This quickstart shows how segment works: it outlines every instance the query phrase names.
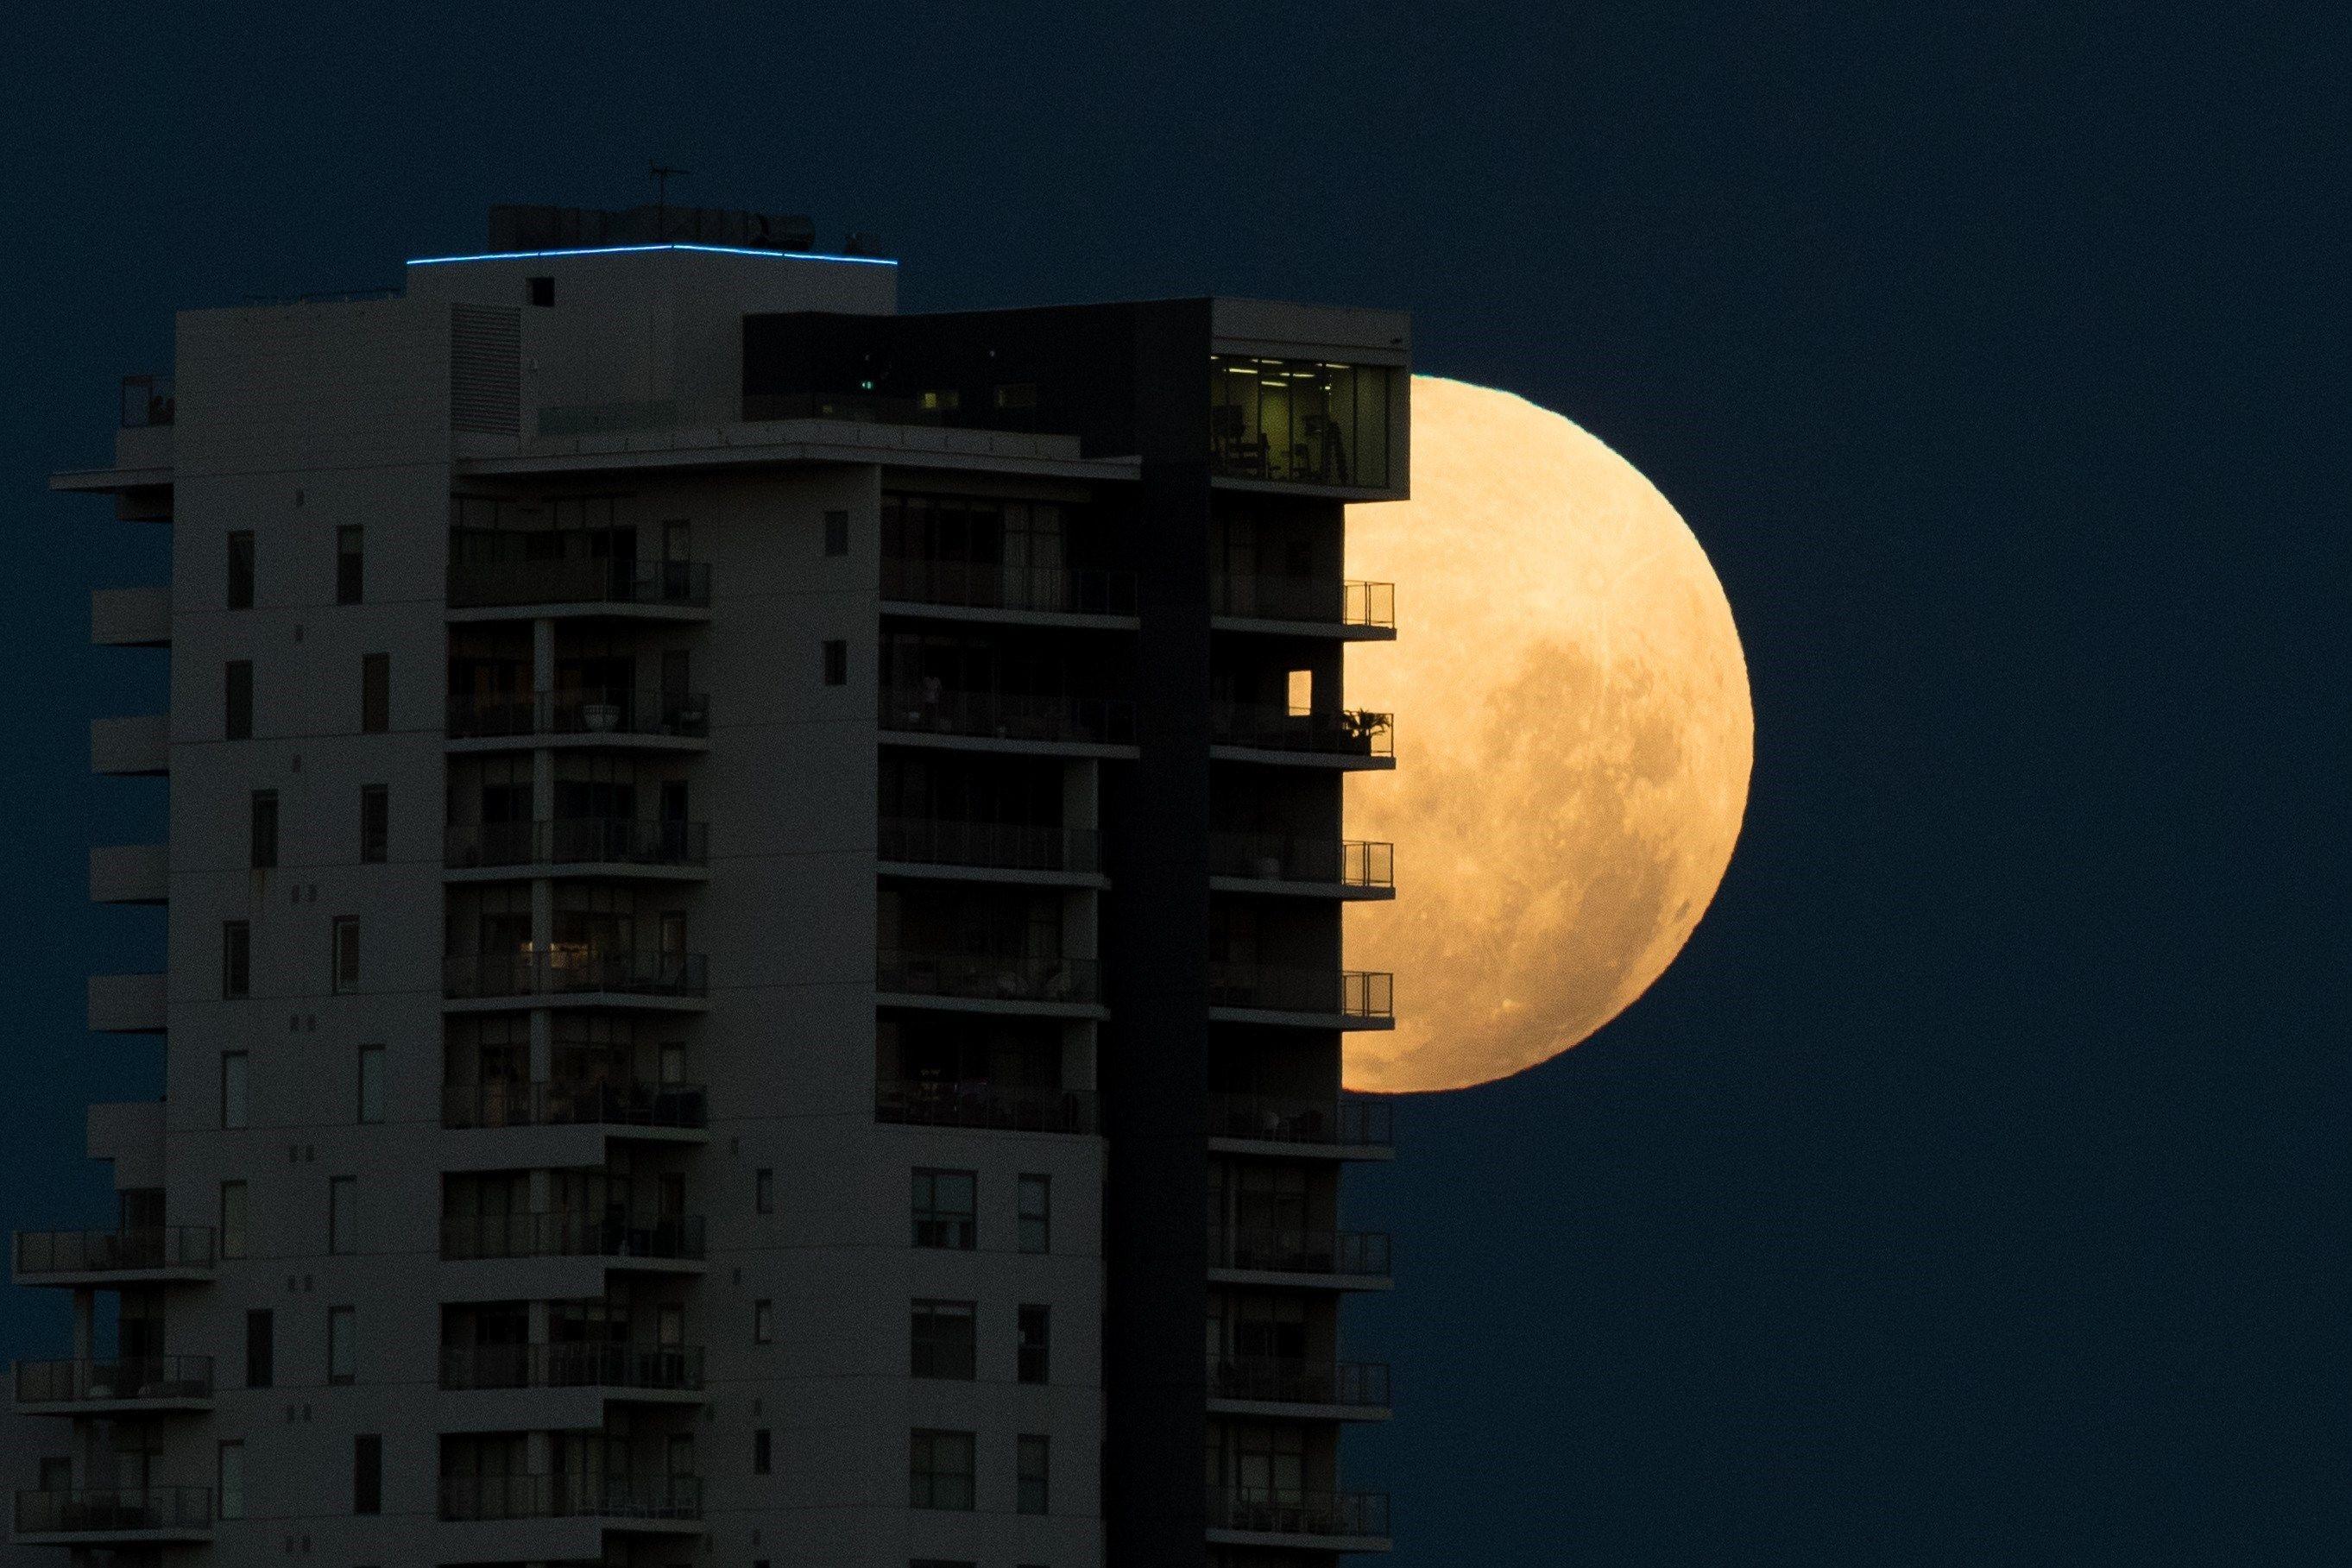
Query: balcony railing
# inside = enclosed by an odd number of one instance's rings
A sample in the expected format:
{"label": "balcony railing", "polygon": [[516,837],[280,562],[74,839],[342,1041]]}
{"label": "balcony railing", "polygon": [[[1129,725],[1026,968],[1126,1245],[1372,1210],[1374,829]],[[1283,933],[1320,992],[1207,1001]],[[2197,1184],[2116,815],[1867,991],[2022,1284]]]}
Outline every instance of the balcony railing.
{"label": "balcony railing", "polygon": [[1390,1403],[1389,1369],[1385,1363],[1323,1362],[1282,1357],[1212,1355],[1208,1361],[1209,1395],[1212,1398],[1292,1404],[1387,1408]]}
{"label": "balcony railing", "polygon": [[505,608],[541,604],[606,604],[705,608],[710,603],[710,568],[703,562],[643,561],[614,558],[578,557],[559,559],[453,560],[448,570],[447,596],[451,608]]}
{"label": "balcony railing", "polygon": [[1219,575],[1211,580],[1212,613],[1234,617],[1392,629],[1395,624],[1393,583],[1272,574],[1266,575]]}
{"label": "balcony railing", "polygon": [[215,1261],[215,1232],[209,1227],[147,1227],[111,1231],[60,1232],[20,1232],[16,1234],[16,1270],[21,1275],[143,1271],[173,1268],[210,1269]]}
{"label": "balcony railing", "polygon": [[877,1083],[876,1121],[887,1124],[1088,1134],[1096,1129],[1096,1097],[1091,1092],[1060,1089],[1017,1088],[971,1081],[881,1081]]}
{"label": "balcony railing", "polygon": [[1278,1488],[1211,1488],[1208,1494],[1210,1529],[1281,1535],[1358,1538],[1386,1538],[1389,1532],[1387,1495],[1382,1493],[1320,1492]]}
{"label": "balcony railing", "polygon": [[1385,1277],[1390,1271],[1390,1237],[1382,1232],[1338,1231],[1258,1226],[1209,1227],[1210,1268],[1289,1273]]}
{"label": "balcony railing", "polygon": [[562,1257],[625,1258],[695,1261],[704,1259],[704,1221],[701,1216],[677,1215],[640,1218],[559,1212],[444,1217],[441,1256],[450,1261]]}
{"label": "balcony railing", "polygon": [[123,376],[121,382],[120,425],[124,429],[172,426],[175,422],[175,378],[170,375],[147,374]]}
{"label": "balcony railing", "polygon": [[1391,1146],[1393,1143],[1393,1109],[1388,1098],[1346,1095],[1334,1099],[1219,1092],[1209,1097],[1210,1136],[1329,1146]]}
{"label": "balcony railing", "polygon": [[1296,714],[1283,706],[1217,704],[1212,706],[1212,740],[1216,744],[1271,750],[1343,756],[1384,758],[1393,756],[1391,714],[1365,710],[1336,710]]}
{"label": "balcony railing", "polygon": [[1033,741],[1098,744],[1132,744],[1134,737],[1132,704],[1123,699],[1093,698],[1030,694],[891,686],[882,693],[878,718],[885,731]]}
{"label": "balcony railing", "polygon": [[1370,841],[1339,841],[1252,833],[1212,833],[1210,840],[1211,868],[1213,874],[1263,880],[1331,884],[1365,888],[1393,888],[1393,843]]}
{"label": "balcony railing", "polygon": [[214,1491],[207,1487],[153,1486],[121,1490],[19,1490],[15,1499],[15,1528],[16,1534],[124,1534],[169,1531],[184,1531],[209,1530],[214,1522]]}
{"label": "balcony railing", "polygon": [[886,950],[877,953],[877,989],[887,993],[1020,1002],[1091,1003],[1099,999],[1099,967],[1097,959]]}
{"label": "balcony railing", "polygon": [[544,821],[457,824],[445,829],[445,866],[453,869],[595,863],[700,867],[708,862],[708,827],[707,823],[629,818],[565,818]]}
{"label": "balcony railing", "polygon": [[534,694],[453,695],[448,699],[446,732],[450,738],[498,738],[550,736],[623,735],[707,738],[709,732],[709,699],[704,694],[581,688]]}
{"label": "balcony railing", "polygon": [[695,1392],[704,1387],[704,1351],[698,1346],[639,1346],[603,1343],[544,1343],[445,1348],[441,1354],[440,1388],[450,1391],[599,1388],[666,1392]]}
{"label": "balcony railing", "polygon": [[442,1126],[451,1129],[487,1129],[537,1126],[598,1125],[698,1130],[708,1126],[708,1097],[703,1086],[671,1083],[597,1081],[578,1082],[488,1082],[445,1085]]}
{"label": "balcony railing", "polygon": [[478,999],[593,993],[698,998],[708,994],[705,955],[653,952],[621,954],[579,953],[561,949],[546,954],[454,955],[444,958],[446,998]]}
{"label": "balcony railing", "polygon": [[442,1477],[440,1484],[440,1517],[444,1521],[462,1522],[576,1518],[691,1521],[703,1516],[701,1478],[688,1476],[619,1476],[525,1475],[497,1477]]}
{"label": "balcony railing", "polygon": [[961,562],[887,556],[882,560],[882,599],[888,601],[963,608],[1051,612],[1133,615],[1136,606],[1136,577],[1131,571],[1083,568],[1017,567],[1000,563]]}
{"label": "balcony railing", "polygon": [[16,1363],[15,1373],[16,1398],[22,1404],[91,1403],[125,1400],[206,1399],[213,1395],[213,1362],[210,1356],[166,1355],[101,1360],[74,1359]]}
{"label": "balcony railing", "polygon": [[1234,963],[1212,963],[1209,967],[1210,1006],[1215,1007],[1332,1015],[1353,1019],[1381,1019],[1393,1018],[1393,977],[1391,973]]}
{"label": "balcony railing", "polygon": [[1037,825],[885,816],[879,820],[878,855],[885,862],[1025,871],[1093,873],[1098,866],[1098,835],[1092,831]]}

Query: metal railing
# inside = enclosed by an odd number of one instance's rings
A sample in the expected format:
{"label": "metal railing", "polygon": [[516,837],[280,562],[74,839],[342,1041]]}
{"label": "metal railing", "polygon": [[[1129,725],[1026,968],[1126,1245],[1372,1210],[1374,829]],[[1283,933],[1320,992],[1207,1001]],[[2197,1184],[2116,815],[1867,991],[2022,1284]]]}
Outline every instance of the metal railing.
{"label": "metal railing", "polygon": [[879,820],[877,852],[881,861],[914,864],[938,864],[1008,870],[1093,873],[1098,866],[1098,836],[1094,831],[1039,825],[885,816]]}
{"label": "metal railing", "polygon": [[1207,1229],[1211,1268],[1291,1273],[1385,1277],[1391,1270],[1390,1237],[1384,1232],[1337,1231],[1279,1227],[1213,1225]]}
{"label": "metal railing", "polygon": [[26,1404],[59,1404],[143,1399],[205,1399],[213,1396],[213,1358],[200,1355],[159,1355],[103,1360],[81,1359],[17,1362],[14,1372],[16,1401]]}
{"label": "metal railing", "polygon": [[1265,833],[1213,833],[1209,836],[1212,874],[1263,880],[1335,884],[1368,888],[1393,888],[1393,843],[1383,841],[1313,839]]}
{"label": "metal railing", "polygon": [[175,422],[175,379],[173,375],[147,374],[122,376],[120,390],[120,426],[126,429],[173,425]]}
{"label": "metal railing", "polygon": [[1136,576],[1130,571],[1087,568],[1017,567],[999,563],[961,562],[885,555],[882,561],[882,600],[959,608],[998,609],[1026,612],[1132,615],[1136,607]]}
{"label": "metal railing", "polygon": [[702,867],[708,861],[708,824],[699,822],[628,818],[562,818],[543,821],[455,824],[445,829],[445,868],[471,869],[555,864],[606,863]]}
{"label": "metal railing", "polygon": [[706,956],[654,952],[621,954],[583,953],[561,949],[546,954],[452,955],[444,959],[444,996],[452,1000],[593,993],[698,998],[707,995]]}
{"label": "metal railing", "polygon": [[1212,705],[1211,729],[1213,743],[1269,750],[1333,755],[1385,758],[1393,756],[1393,715],[1383,712],[1348,709],[1297,713],[1279,705],[1224,704]]}
{"label": "metal railing", "polygon": [[578,688],[535,694],[454,695],[447,701],[446,733],[450,738],[503,738],[546,735],[589,736],[611,734],[707,738],[709,734],[709,699],[705,694],[593,688]]}
{"label": "metal railing", "polygon": [[448,1392],[589,1387],[653,1391],[695,1392],[704,1387],[704,1350],[698,1346],[638,1346],[606,1343],[544,1343],[443,1348],[440,1364],[440,1387]]}
{"label": "metal railing", "polygon": [[626,1476],[525,1475],[496,1477],[444,1476],[440,1481],[440,1519],[455,1522],[572,1518],[672,1521],[691,1521],[703,1516],[701,1478],[689,1476]]}
{"label": "metal railing", "polygon": [[577,558],[451,560],[447,577],[447,601],[452,608],[504,608],[542,604],[619,604],[704,608],[710,604],[710,567],[705,563],[679,561],[644,561],[614,558]]}
{"label": "metal railing", "polygon": [[1074,957],[1041,957],[1010,955],[884,950],[877,953],[877,989],[887,993],[991,1000],[1063,1003],[1092,1003],[1099,998],[1099,967],[1097,960]]}
{"label": "metal railing", "polygon": [[1213,1007],[1335,1015],[1347,1018],[1386,1019],[1393,1018],[1392,973],[1236,963],[1212,963],[1209,967],[1209,1002]]}
{"label": "metal railing", "polygon": [[1393,629],[1395,624],[1393,583],[1276,574],[1217,576],[1211,580],[1212,613],[1235,617]]}
{"label": "metal railing", "polygon": [[184,1486],[152,1486],[136,1489],[74,1489],[64,1490],[18,1490],[15,1497],[14,1522],[16,1534],[109,1534],[147,1531],[210,1530],[214,1522],[214,1490],[208,1488]]}
{"label": "metal railing", "polygon": [[645,1082],[496,1082],[445,1085],[442,1126],[450,1129],[488,1129],[533,1126],[600,1125],[697,1130],[708,1127],[708,1095],[703,1086]]}
{"label": "metal railing", "polygon": [[1311,1360],[1263,1356],[1213,1355],[1208,1358],[1208,1387],[1212,1398],[1294,1404],[1385,1408],[1390,1405],[1389,1369],[1386,1364]]}
{"label": "metal railing", "polygon": [[884,1081],[877,1082],[875,1116],[877,1123],[1016,1131],[1087,1134],[1096,1130],[1096,1096],[1090,1092],[1053,1088],[1016,1088],[973,1081]]}
{"label": "metal railing", "polygon": [[1334,1099],[1244,1093],[1213,1093],[1209,1099],[1209,1133],[1211,1136],[1320,1145],[1391,1147],[1393,1144],[1393,1108],[1386,1097],[1343,1095]]}
{"label": "metal railing", "polygon": [[1278,1488],[1211,1488],[1208,1493],[1210,1529],[1267,1534],[1359,1538],[1386,1538],[1389,1534],[1389,1500],[1385,1493],[1326,1492]]}
{"label": "metal railing", "polygon": [[131,1271],[178,1268],[208,1269],[215,1264],[215,1232],[209,1227],[142,1227],[112,1231],[19,1232],[16,1238],[16,1270],[21,1275]]}
{"label": "metal railing", "polygon": [[561,1257],[634,1258],[694,1261],[704,1259],[704,1218],[697,1215],[671,1215],[648,1217],[554,1212],[444,1217],[441,1226],[441,1257],[450,1261]]}
{"label": "metal railing", "polygon": [[878,717],[885,731],[1034,741],[1131,745],[1134,737],[1133,706],[1125,699],[1076,697],[1048,695],[892,686],[882,691]]}

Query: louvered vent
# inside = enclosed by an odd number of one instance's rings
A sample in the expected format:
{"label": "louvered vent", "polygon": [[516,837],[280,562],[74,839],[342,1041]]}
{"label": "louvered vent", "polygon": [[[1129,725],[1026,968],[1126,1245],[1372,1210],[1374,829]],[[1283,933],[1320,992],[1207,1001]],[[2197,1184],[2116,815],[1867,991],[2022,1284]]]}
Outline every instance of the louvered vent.
{"label": "louvered vent", "polygon": [[453,307],[451,423],[454,431],[518,436],[520,430],[520,311],[517,308],[459,306]]}

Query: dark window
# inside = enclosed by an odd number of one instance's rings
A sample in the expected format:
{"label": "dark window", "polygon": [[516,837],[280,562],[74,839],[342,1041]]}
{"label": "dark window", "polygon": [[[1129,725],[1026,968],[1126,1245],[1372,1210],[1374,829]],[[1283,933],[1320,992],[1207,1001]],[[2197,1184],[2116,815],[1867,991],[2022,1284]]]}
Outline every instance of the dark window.
{"label": "dark window", "polygon": [[240,1130],[248,1126],[249,1055],[245,1051],[222,1052],[220,1081],[220,1125],[225,1130]]}
{"label": "dark window", "polygon": [[1017,1378],[1021,1383],[1044,1385],[1050,1380],[1050,1308],[1044,1304],[1022,1304],[1017,1312]]}
{"label": "dark window", "polygon": [[333,921],[331,942],[331,989],[338,994],[355,991],[359,987],[360,968],[360,923],[355,917],[339,917]]}
{"label": "dark window", "polygon": [[269,1388],[274,1382],[274,1314],[269,1309],[247,1311],[246,1342],[246,1385],[249,1388]]}
{"label": "dark window", "polygon": [[353,1176],[332,1176],[329,1184],[329,1253],[338,1255],[352,1255],[359,1250],[357,1231],[359,1220],[356,1188],[358,1179]]}
{"label": "dark window", "polygon": [[379,653],[362,655],[362,733],[379,734],[389,731],[390,674],[390,653]]}
{"label": "dark window", "polygon": [[755,1173],[755,1212],[763,1215],[772,1214],[773,1210],[774,1186],[774,1175],[772,1169],[761,1168]]}
{"label": "dark window", "polygon": [[968,1250],[976,1248],[976,1172],[917,1168],[913,1174],[912,1200],[912,1246]]}
{"label": "dark window", "polygon": [[549,308],[554,304],[554,279],[551,277],[531,277],[527,279],[529,302],[531,307]]}
{"label": "dark window", "polygon": [[278,864],[278,796],[275,789],[252,791],[250,801],[249,840],[250,865],[256,869],[272,868]]}
{"label": "dark window", "polygon": [[347,1305],[330,1308],[329,1324],[328,1382],[335,1385],[348,1385],[355,1382],[356,1354],[356,1310]]}
{"label": "dark window", "polygon": [[910,1375],[923,1378],[972,1380],[976,1375],[975,1303],[969,1301],[918,1300],[912,1303],[910,1327]]}
{"label": "dark window", "polygon": [[362,788],[360,838],[360,858],[363,863],[380,863],[387,859],[389,821],[388,808],[388,788],[383,785],[366,785]]}
{"label": "dark window", "polygon": [[849,513],[845,510],[827,510],[824,516],[824,553],[829,557],[841,557],[847,555],[848,544]]}
{"label": "dark window", "polygon": [[336,588],[338,605],[351,605],[362,602],[363,593],[364,559],[363,528],[358,526],[339,527],[337,537],[338,546]]}
{"label": "dark window", "polygon": [[249,660],[228,661],[225,669],[225,706],[224,736],[230,740],[249,739],[253,732],[253,666]]}
{"label": "dark window", "polygon": [[767,1344],[772,1343],[772,1301],[762,1298],[754,1302],[753,1337],[755,1344]]}
{"label": "dark window", "polygon": [[359,1435],[354,1437],[353,1488],[353,1513],[359,1515],[375,1515],[382,1513],[383,1466],[383,1437],[379,1435]]}
{"label": "dark window", "polygon": [[771,1429],[760,1428],[753,1433],[752,1471],[755,1475],[765,1476],[772,1473],[772,1445]]}
{"label": "dark window", "polygon": [[1021,1251],[1026,1253],[1045,1253],[1050,1250],[1050,1178],[1043,1175],[1023,1175],[1018,1179],[1018,1245]]}
{"label": "dark window", "polygon": [[383,1044],[362,1045],[358,1057],[357,1121],[364,1124],[382,1124],[384,1113],[384,1073],[385,1051]]}
{"label": "dark window", "polygon": [[256,548],[254,532],[235,530],[227,535],[226,605],[229,610],[250,609],[254,603]]}
{"label": "dark window", "polygon": [[250,923],[245,920],[224,921],[222,950],[222,995],[225,999],[241,998],[249,996],[250,957]]}
{"label": "dark window", "polygon": [[917,1429],[910,1434],[910,1506],[914,1508],[972,1511],[974,1503],[975,1435],[970,1432]]}
{"label": "dark window", "polygon": [[847,674],[847,642],[841,640],[826,640],[823,646],[824,683],[828,685],[845,685]]}
{"label": "dark window", "polygon": [[1017,1440],[1017,1512],[1042,1515],[1048,1512],[1049,1439],[1045,1435],[1021,1435]]}

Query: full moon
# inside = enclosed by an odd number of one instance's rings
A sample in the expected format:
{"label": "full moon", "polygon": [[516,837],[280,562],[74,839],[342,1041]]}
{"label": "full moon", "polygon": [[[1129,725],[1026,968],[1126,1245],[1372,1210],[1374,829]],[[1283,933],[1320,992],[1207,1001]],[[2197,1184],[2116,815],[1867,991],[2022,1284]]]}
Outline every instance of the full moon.
{"label": "full moon", "polygon": [[1413,379],[1412,500],[1349,507],[1348,575],[1396,584],[1398,641],[1360,648],[1350,658],[1351,700],[1398,715],[1397,770],[1349,779],[1349,834],[1396,844],[1396,901],[1357,905],[1349,915],[1349,966],[1396,973],[1397,1028],[1349,1036],[1348,1087],[1394,1093],[1468,1087],[1524,1071],[1580,1042],[1637,999],[1679,953],[1720,884],[1742,821],[1752,759],[1753,719],[1744,657],[1724,591],[1694,534],[1659,491],[1621,456],[1570,421],[1507,392],[1419,375]]}

